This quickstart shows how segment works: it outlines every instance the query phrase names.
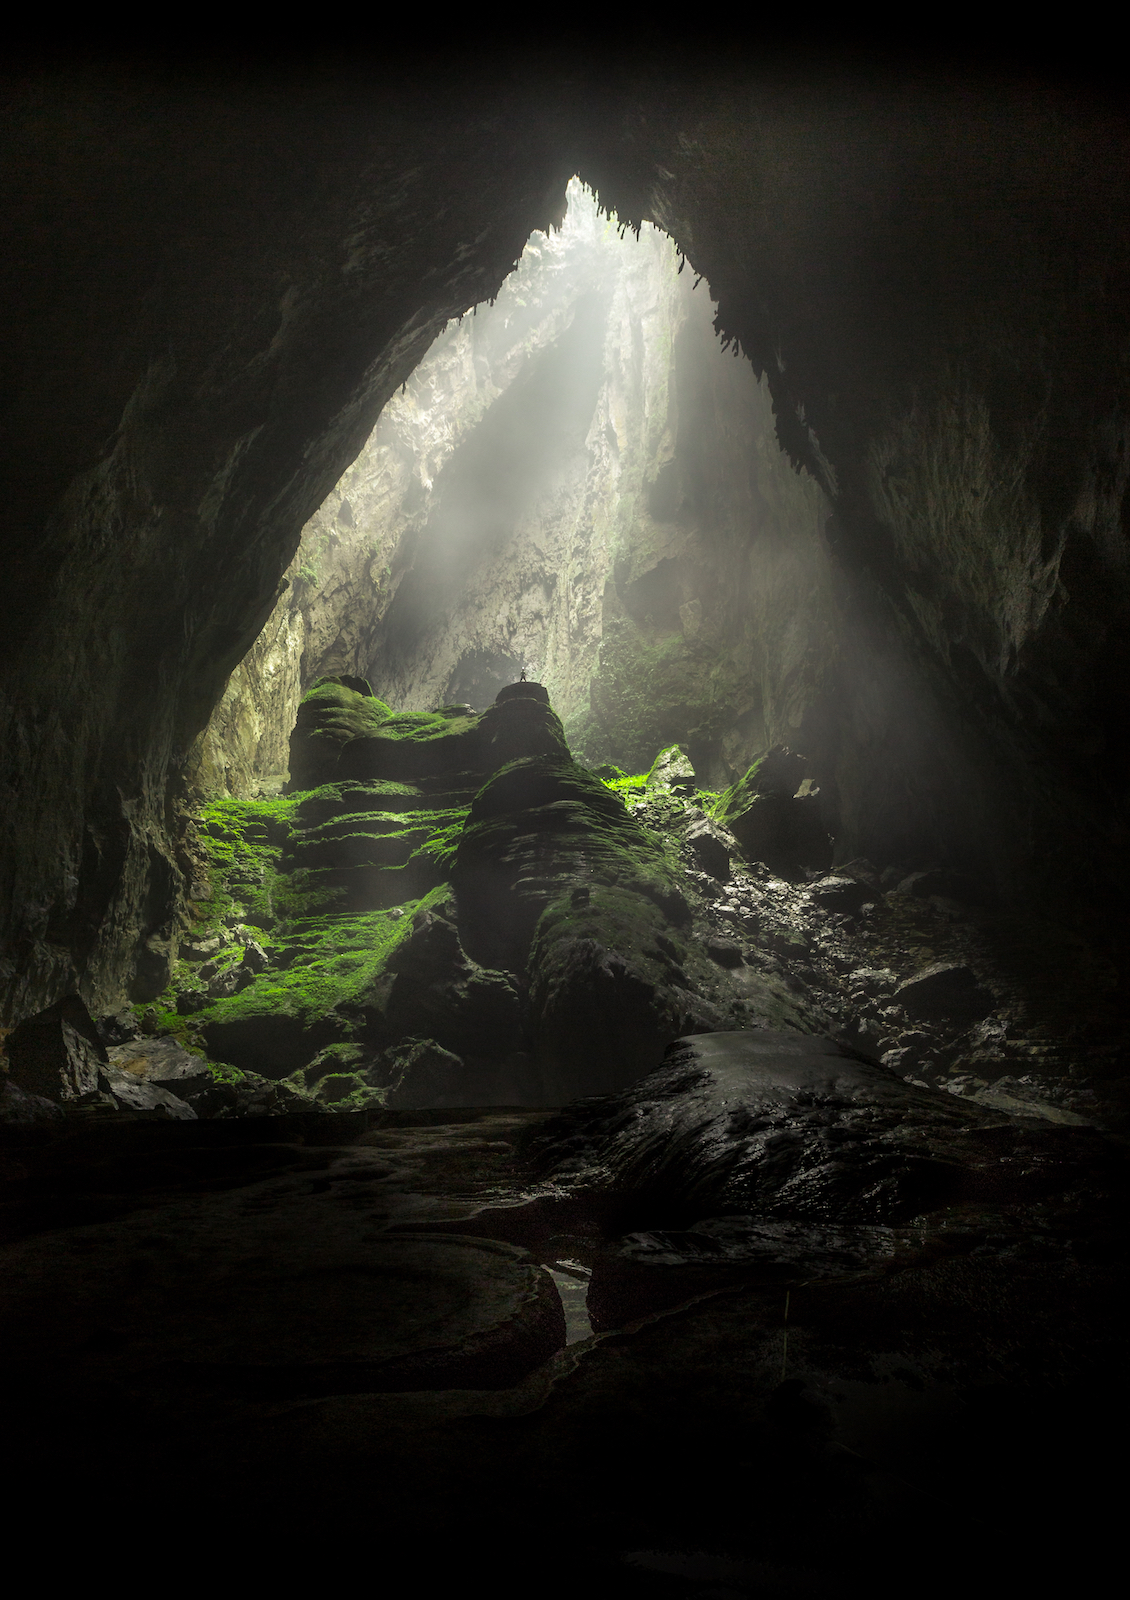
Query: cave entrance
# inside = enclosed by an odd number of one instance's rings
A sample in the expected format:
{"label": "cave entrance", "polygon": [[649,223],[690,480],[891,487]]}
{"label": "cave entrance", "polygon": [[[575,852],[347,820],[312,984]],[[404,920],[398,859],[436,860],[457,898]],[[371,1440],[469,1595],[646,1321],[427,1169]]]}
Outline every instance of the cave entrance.
{"label": "cave entrance", "polygon": [[824,496],[814,480],[790,466],[778,445],[767,387],[719,344],[710,297],[667,234],[647,223],[635,232],[600,211],[592,192],[574,177],[560,230],[534,234],[496,298],[447,326],[399,394],[386,406],[365,447],[303,532],[286,591],[254,648],[234,675],[204,741],[213,770],[230,792],[250,794],[282,783],[297,700],[318,676],[347,674],[368,679],[381,700],[408,711],[461,702],[480,710],[523,671],[545,684],[579,758],[641,770],[666,744],[683,743],[706,783],[730,782],[768,742],[794,739],[814,700],[822,619]]}

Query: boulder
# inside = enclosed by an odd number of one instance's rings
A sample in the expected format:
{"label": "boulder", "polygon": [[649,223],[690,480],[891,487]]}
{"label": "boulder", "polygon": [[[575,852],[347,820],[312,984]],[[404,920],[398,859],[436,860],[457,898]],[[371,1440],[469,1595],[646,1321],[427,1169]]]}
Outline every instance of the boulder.
{"label": "boulder", "polygon": [[150,1037],[142,1036],[108,1050],[108,1060],[111,1067],[132,1077],[135,1081],[155,1085],[183,1098],[210,1088],[214,1080],[207,1063],[203,1058],[188,1051],[174,1038],[164,1036]]}
{"label": "boulder", "polygon": [[98,1087],[105,1093],[111,1095],[119,1108],[132,1114],[171,1120],[196,1120],[197,1112],[182,1099],[167,1090],[111,1065],[106,1065],[99,1073]]}
{"label": "boulder", "polygon": [[249,940],[245,945],[244,954],[240,963],[241,970],[254,976],[266,970],[270,964],[269,958],[262,946],[253,940]]}
{"label": "boulder", "polygon": [[620,886],[657,904],[672,921],[685,922],[689,914],[676,877],[656,840],[631,818],[619,797],[566,755],[525,757],[505,764],[476,795],[458,845],[452,877],[459,903],[460,930],[467,952],[483,965],[520,971],[525,964],[538,920],[550,902],[575,887]]}
{"label": "boulder", "polygon": [[540,1171],[582,1186],[590,1180],[645,1199],[657,1225],[740,1213],[764,1219],[808,1219],[826,1224],[890,1224],[961,1198],[975,1198],[985,1178],[981,1151],[970,1137],[991,1115],[952,1095],[911,1084],[826,1037],[766,1029],[695,1035],[672,1043],[660,1068],[619,1093],[576,1103],[532,1135],[528,1150]]}
{"label": "boulder", "polygon": [[521,1044],[521,1010],[517,984],[509,973],[480,965],[467,956],[454,921],[455,907],[448,901],[416,914],[412,932],[391,957],[377,994],[368,1001],[370,1028],[387,1038],[424,1037],[436,1040],[445,1048],[461,1056],[486,1056],[501,1060]]}
{"label": "boulder", "polygon": [[393,1071],[397,1074],[384,1101],[389,1108],[406,1109],[468,1105],[465,1081],[466,1073],[463,1060],[431,1039],[409,1039],[398,1047],[393,1058]]}
{"label": "boulder", "polygon": [[711,959],[719,965],[726,968],[736,968],[742,964],[742,954],[740,945],[731,939],[716,935],[707,937],[704,942],[704,948]]}
{"label": "boulder", "polygon": [[658,754],[647,776],[647,788],[652,789],[670,789],[677,793],[690,794],[696,792],[697,784],[693,765],[685,751],[679,745],[671,745]]}
{"label": "boulder", "polygon": [[937,963],[926,968],[898,985],[892,1000],[911,1016],[925,1020],[940,1019],[967,1024],[983,1019],[995,1006],[994,994],[983,987],[970,966],[957,963]]}
{"label": "boulder", "polygon": [[47,1128],[64,1118],[62,1107],[53,1100],[27,1091],[5,1074],[0,1080],[0,1126],[20,1130]]}
{"label": "boulder", "polygon": [[389,708],[376,699],[366,683],[366,694],[354,687],[355,679],[326,677],[317,681],[302,700],[290,742],[290,792],[312,789],[334,778],[339,754],[345,745],[375,732],[391,715]]}
{"label": "boulder", "polygon": [[783,746],[775,746],[756,760],[744,776],[720,797],[713,810],[714,818],[731,831],[747,860],[762,862],[780,876],[796,878],[806,869],[827,871],[832,861],[832,844],[824,818],[819,789],[812,782],[808,760]]}
{"label": "boulder", "polygon": [[689,852],[699,869],[721,882],[727,882],[731,876],[731,851],[727,839],[733,844],[732,836],[723,837],[721,831],[707,820],[692,823],[685,836],[685,842]]}
{"label": "boulder", "polygon": [[108,1065],[108,1056],[95,1024],[81,998],[74,993],[21,1022],[8,1037],[7,1050],[12,1080],[29,1093],[63,1103],[97,1092],[99,1072]]}
{"label": "boulder", "polygon": [[811,884],[810,891],[813,899],[825,910],[850,915],[857,913],[862,905],[875,899],[876,892],[866,883],[851,876],[837,874],[820,878]]}

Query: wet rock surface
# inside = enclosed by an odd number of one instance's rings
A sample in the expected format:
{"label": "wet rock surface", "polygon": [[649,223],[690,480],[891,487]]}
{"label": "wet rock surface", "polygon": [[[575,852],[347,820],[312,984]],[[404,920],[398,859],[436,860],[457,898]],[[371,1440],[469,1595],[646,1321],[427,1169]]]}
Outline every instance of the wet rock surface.
{"label": "wet rock surface", "polygon": [[978,1193],[981,1158],[975,1135],[992,1118],[954,1097],[908,1084],[895,1073],[860,1058],[829,1039],[766,1029],[696,1035],[669,1048],[664,1065],[615,1097],[579,1102],[546,1130],[531,1155],[559,1178],[567,1172],[583,1183],[587,1169],[621,1193],[640,1194],[661,1209],[690,1216],[745,1212],[767,1218],[793,1217],[828,1223],[887,1224]]}

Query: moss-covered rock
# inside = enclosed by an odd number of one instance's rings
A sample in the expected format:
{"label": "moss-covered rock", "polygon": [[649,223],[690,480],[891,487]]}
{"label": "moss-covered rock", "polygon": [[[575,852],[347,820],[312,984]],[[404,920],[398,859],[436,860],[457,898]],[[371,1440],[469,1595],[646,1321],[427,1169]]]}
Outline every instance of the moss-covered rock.
{"label": "moss-covered rock", "polygon": [[334,773],[340,778],[366,781],[390,779],[407,783],[480,766],[481,741],[478,717],[461,707],[453,713],[400,713],[383,720],[378,731],[358,735],[341,746]]}
{"label": "moss-covered rock", "polygon": [[310,789],[335,777],[338,755],[345,744],[371,733],[391,716],[390,709],[373,695],[367,684],[360,690],[361,680],[328,677],[318,680],[301,701],[290,743],[290,792]]}
{"label": "moss-covered rock", "polygon": [[810,762],[782,745],[763,752],[741,779],[718,797],[711,809],[711,816],[734,836],[748,861],[761,861],[783,877],[795,877],[805,869],[826,871],[831,865],[833,848],[823,805]]}
{"label": "moss-covered rock", "polygon": [[684,749],[678,745],[671,745],[659,751],[646,777],[646,787],[651,788],[670,788],[681,793],[693,793],[697,786],[693,764]]}
{"label": "moss-covered rock", "polygon": [[280,1079],[311,1060],[327,1044],[351,1042],[358,1030],[358,1020],[347,1008],[368,992],[411,925],[405,917],[372,912],[359,916],[332,916],[296,923],[284,946],[285,968],[271,967],[240,993],[217,1002],[195,1019],[213,1057]]}
{"label": "moss-covered rock", "polygon": [[656,839],[636,825],[615,793],[569,758],[531,756],[505,765],[487,784],[474,801],[458,847],[452,876],[459,898],[461,928],[469,950],[484,963],[522,970],[536,922],[549,901],[571,886],[583,892],[595,884],[622,885],[650,898],[668,919],[677,922],[687,919],[686,903],[679,886],[677,868]]}
{"label": "moss-covered rock", "polygon": [[555,1104],[579,1095],[604,1093],[625,1085],[657,1066],[669,1041],[684,1033],[725,1026],[723,1012],[696,992],[695,979],[687,973],[688,950],[670,938],[670,919],[651,898],[627,888],[599,885],[588,896],[560,895],[546,908],[539,920],[529,962],[530,1006],[534,1043],[542,1073],[546,1103]]}
{"label": "moss-covered rock", "polygon": [[[688,1030],[739,1025],[749,1018],[803,1028],[808,1023],[769,977],[749,970],[736,944],[729,965],[711,957],[704,935],[692,934],[691,890],[700,868],[726,878],[734,840],[699,810],[692,763],[681,747],[665,747],[645,774],[593,773],[571,759],[561,726],[540,685],[516,684],[480,717],[459,706],[432,713],[393,714],[358,687],[334,681],[316,686],[304,714],[308,736],[328,741],[317,758],[334,779],[277,800],[216,802],[203,812],[201,839],[208,875],[181,962],[157,1012],[157,1023],[215,1061],[319,1105],[425,1104],[544,1104],[628,1082],[657,1063],[667,1042]],[[228,1112],[264,1099],[265,1089],[224,1100]],[[729,802],[747,807],[757,774]],[[368,717],[379,731],[348,738]]]}

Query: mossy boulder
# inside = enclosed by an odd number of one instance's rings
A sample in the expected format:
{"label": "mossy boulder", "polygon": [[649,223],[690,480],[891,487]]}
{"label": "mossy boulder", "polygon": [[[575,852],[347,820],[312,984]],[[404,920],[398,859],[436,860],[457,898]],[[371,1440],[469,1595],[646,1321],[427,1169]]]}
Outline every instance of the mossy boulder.
{"label": "mossy boulder", "polygon": [[338,756],[344,745],[370,734],[392,716],[389,707],[375,697],[366,684],[360,689],[363,680],[326,677],[319,680],[304,697],[299,706],[296,723],[290,742],[290,777],[288,792],[308,790],[336,777]]}
{"label": "mossy boulder", "polygon": [[398,944],[409,935],[410,920],[377,911],[360,916],[330,916],[298,922],[289,933],[284,952],[288,964],[267,970],[243,991],[213,1005],[195,1020],[213,1057],[279,1080],[313,1060],[327,1045],[352,1043],[361,1028],[359,1003],[370,992]]}
{"label": "mossy boulder", "polygon": [[424,904],[376,981],[356,998],[365,1013],[367,1038],[390,1043],[405,1037],[429,1037],[445,1048],[470,1060],[498,1063],[523,1047],[524,1039],[521,1002],[515,977],[512,973],[485,968],[467,956],[457,927],[455,901],[441,895]]}
{"label": "mossy boulder", "polygon": [[668,920],[679,922],[688,916],[675,865],[655,838],[632,821],[621,800],[598,779],[568,758],[553,755],[521,758],[502,767],[475,798],[457,848],[452,877],[459,899],[460,925],[468,951],[487,966],[522,970],[538,918],[549,902],[566,889],[619,884],[652,899]]}
{"label": "mossy boulder", "polygon": [[665,912],[648,896],[620,886],[597,886],[585,897],[561,894],[547,906],[538,923],[528,968],[533,1040],[542,1073],[546,1103],[557,1104],[580,1095],[607,1093],[627,1085],[659,1065],[668,1042],[688,1032],[725,1026],[723,1013],[698,993],[689,949],[671,936],[671,924]]}
{"label": "mossy boulder", "polygon": [[646,784],[648,789],[669,788],[678,793],[692,794],[697,786],[693,764],[685,751],[680,745],[673,745],[660,750],[647,775]]}
{"label": "mossy boulder", "polygon": [[731,832],[747,860],[762,862],[782,877],[795,877],[805,870],[826,871],[831,865],[833,845],[827,829],[823,803],[808,760],[780,745],[763,753],[738,782],[721,794],[710,811],[713,819]]}
{"label": "mossy boulder", "polygon": [[341,780],[390,780],[412,783],[422,778],[469,769],[480,770],[481,739],[478,715],[460,708],[457,715],[441,713],[402,713],[386,717],[377,730],[364,732],[340,746],[334,774]]}

